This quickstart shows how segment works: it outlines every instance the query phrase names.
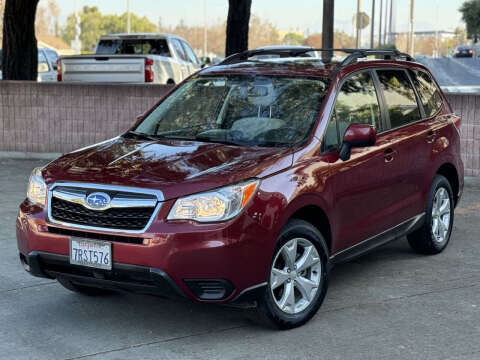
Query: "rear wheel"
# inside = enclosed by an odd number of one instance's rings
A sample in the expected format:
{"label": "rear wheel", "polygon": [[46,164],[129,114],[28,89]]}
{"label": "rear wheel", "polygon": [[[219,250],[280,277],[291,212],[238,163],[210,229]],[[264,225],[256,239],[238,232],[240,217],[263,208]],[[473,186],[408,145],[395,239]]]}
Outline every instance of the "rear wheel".
{"label": "rear wheel", "polygon": [[61,277],[60,277],[56,279],[63,287],[73,292],[78,293],[89,296],[96,296],[107,295],[112,293],[114,292],[110,290],[93,287],[86,286],[77,284],[72,282],[71,281]]}
{"label": "rear wheel", "polygon": [[275,250],[271,266],[269,279],[266,291],[258,303],[257,311],[261,318],[269,324],[281,329],[288,329],[301,326],[314,316],[324,300],[328,284],[327,263],[328,259],[326,245],[322,234],[308,222],[301,220],[292,220],[286,226],[279,237],[277,246]]}
{"label": "rear wheel", "polygon": [[424,225],[418,230],[408,236],[408,240],[411,247],[418,253],[431,255],[440,253],[446,248],[449,242],[452,230],[454,217],[454,207],[453,192],[450,184],[446,178],[438,174],[434,179],[430,192],[426,209],[426,216]]}

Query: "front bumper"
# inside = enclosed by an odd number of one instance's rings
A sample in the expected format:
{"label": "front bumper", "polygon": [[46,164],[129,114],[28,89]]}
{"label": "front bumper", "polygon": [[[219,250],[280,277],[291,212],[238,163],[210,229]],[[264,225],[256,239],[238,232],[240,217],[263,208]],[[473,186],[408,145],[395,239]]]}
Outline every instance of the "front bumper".
{"label": "front bumper", "polygon": [[[143,241],[137,243],[112,241],[112,271],[97,270],[69,264],[70,237],[113,236],[107,233],[87,232],[80,234],[69,234],[77,230],[47,223],[45,211],[25,201],[20,207],[16,225],[17,239],[20,256],[32,275],[53,278],[63,277],[80,284],[157,295],[170,298],[187,298],[203,302],[227,303],[249,301],[264,289],[275,242],[275,235],[245,213],[228,223],[200,225],[186,222],[174,224],[167,223],[157,219],[146,233],[133,235]],[[132,238],[132,234],[115,234],[116,237],[127,237]],[[166,214],[159,213],[160,220]],[[168,211],[168,206],[164,206],[164,211]]]}
{"label": "front bumper", "polygon": [[62,277],[81,285],[93,286],[107,289],[128,291],[137,293],[150,294],[156,295],[168,298],[185,298],[185,295],[168,275],[163,271],[158,269],[119,263],[114,263],[112,267],[112,271],[107,271],[72,265],[69,262],[69,256],[42,252],[32,251],[27,257],[20,253],[20,259],[26,271],[34,276],[52,279]]}

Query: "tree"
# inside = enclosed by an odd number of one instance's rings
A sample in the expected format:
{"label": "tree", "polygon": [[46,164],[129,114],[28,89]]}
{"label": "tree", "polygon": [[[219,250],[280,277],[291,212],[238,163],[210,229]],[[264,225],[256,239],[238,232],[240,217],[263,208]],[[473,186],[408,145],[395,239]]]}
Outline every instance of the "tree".
{"label": "tree", "polygon": [[288,45],[299,45],[303,43],[305,39],[304,38],[301,34],[293,32],[286,33],[283,39],[283,44]]}
{"label": "tree", "polygon": [[259,16],[252,15],[249,25],[249,48],[253,49],[264,46],[271,45],[277,45],[280,41],[280,37],[278,31],[275,26],[271,23],[258,17]]}
{"label": "tree", "polygon": [[466,23],[467,33],[468,38],[474,40],[474,43],[477,43],[480,33],[480,0],[468,0],[470,1],[465,1],[459,10],[462,14],[462,20]]}
{"label": "tree", "polygon": [[[99,38],[103,35],[113,33],[119,33],[126,32],[127,26],[127,13],[120,16],[116,15],[102,15],[97,7],[91,7],[85,6],[80,14],[80,24],[81,32],[80,39],[82,43],[82,51],[92,51],[97,43]],[[132,32],[156,32],[157,26],[149,21],[146,17],[140,18],[134,14],[131,14],[131,28]],[[68,16],[66,25],[63,29],[62,34],[62,38],[68,43],[75,39],[75,30],[76,18],[74,13]]]}
{"label": "tree", "polygon": [[250,21],[251,8],[252,0],[229,0],[229,9],[227,21],[226,38],[226,46],[225,55],[229,56],[236,53],[248,50],[249,21]]}
{"label": "tree", "polygon": [[35,20],[38,2],[40,0],[7,0],[5,5],[3,29],[3,45],[2,74],[4,80],[37,80],[38,71],[38,53],[37,42],[35,34]]}

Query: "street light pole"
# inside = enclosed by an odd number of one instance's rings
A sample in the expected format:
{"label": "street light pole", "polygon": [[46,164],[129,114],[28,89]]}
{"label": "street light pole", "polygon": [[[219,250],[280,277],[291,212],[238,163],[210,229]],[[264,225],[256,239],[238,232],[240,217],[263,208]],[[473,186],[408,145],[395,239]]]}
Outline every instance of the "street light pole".
{"label": "street light pole", "polygon": [[361,0],[357,0],[357,5],[356,22],[356,48],[360,48],[361,44],[361,31],[359,22],[360,18],[361,6],[362,3]]}
{"label": "street light pole", "polygon": [[130,5],[130,0],[126,0],[127,6],[127,33],[130,34],[131,32],[131,22]]}
{"label": "street light pole", "polygon": [[207,57],[208,47],[208,37],[207,18],[207,7],[206,0],[203,1],[204,13],[204,28],[203,55],[205,57]]}
{"label": "street light pole", "polygon": [[379,37],[378,46],[380,47],[382,44],[382,30],[383,10],[383,0],[380,0],[380,8],[379,25]]}
{"label": "street light pole", "polygon": [[375,29],[375,0],[372,0],[372,8],[371,23],[371,27],[370,48],[373,49],[374,47],[374,35]]}
{"label": "street light pole", "polygon": [[409,43],[409,51],[410,55],[414,56],[414,0],[410,0],[410,24]]}

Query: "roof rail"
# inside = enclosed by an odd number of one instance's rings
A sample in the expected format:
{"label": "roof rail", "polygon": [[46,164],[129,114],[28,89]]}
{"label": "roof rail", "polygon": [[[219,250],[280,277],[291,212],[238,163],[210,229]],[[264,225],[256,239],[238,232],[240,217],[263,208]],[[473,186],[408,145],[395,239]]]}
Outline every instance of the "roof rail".
{"label": "roof rail", "polygon": [[296,57],[304,55],[309,52],[315,51],[316,52],[341,52],[349,54],[339,65],[338,70],[355,62],[361,58],[365,58],[369,56],[383,56],[385,60],[390,59],[398,59],[403,58],[407,61],[415,61],[409,54],[403,53],[397,50],[387,50],[365,49],[352,49],[308,48],[309,47],[301,48],[264,49],[250,50],[231,55],[217,65],[228,65],[243,61],[247,61],[249,58],[260,55],[278,55],[282,57]]}

